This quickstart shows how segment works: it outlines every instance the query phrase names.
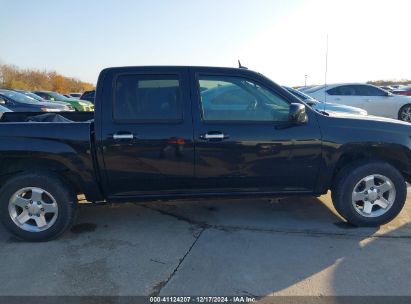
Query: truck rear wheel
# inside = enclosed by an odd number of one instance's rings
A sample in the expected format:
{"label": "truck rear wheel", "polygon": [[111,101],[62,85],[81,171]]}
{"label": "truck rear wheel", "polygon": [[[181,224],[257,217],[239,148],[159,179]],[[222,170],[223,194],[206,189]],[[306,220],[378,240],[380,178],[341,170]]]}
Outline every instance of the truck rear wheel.
{"label": "truck rear wheel", "polygon": [[75,219],[77,204],[75,193],[72,189],[51,173],[41,172],[35,173],[23,173],[13,177],[4,184],[0,190],[0,218],[5,227],[18,238],[28,241],[46,241],[57,237],[72,225]]}
{"label": "truck rear wheel", "polygon": [[399,171],[388,163],[377,161],[365,161],[354,163],[342,169],[335,180],[332,193],[333,203],[340,215],[353,225],[375,227],[389,222],[397,216],[404,206],[407,192],[405,180]]}

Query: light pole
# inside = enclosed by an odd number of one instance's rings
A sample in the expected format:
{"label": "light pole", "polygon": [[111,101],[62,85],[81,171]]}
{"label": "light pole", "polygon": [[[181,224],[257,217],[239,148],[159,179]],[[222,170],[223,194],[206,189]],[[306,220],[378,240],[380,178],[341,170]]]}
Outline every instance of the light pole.
{"label": "light pole", "polygon": [[307,79],[308,75],[306,73],[305,76],[305,85],[303,86],[307,87]]}

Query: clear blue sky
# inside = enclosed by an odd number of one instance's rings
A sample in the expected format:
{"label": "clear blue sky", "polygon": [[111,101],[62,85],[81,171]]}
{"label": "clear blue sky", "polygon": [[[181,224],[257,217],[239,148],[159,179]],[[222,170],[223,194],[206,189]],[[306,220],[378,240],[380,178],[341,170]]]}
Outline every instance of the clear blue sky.
{"label": "clear blue sky", "polygon": [[262,72],[277,82],[292,85],[302,84],[306,73],[311,83],[320,83],[324,82],[325,50],[325,36],[329,34],[329,81],[361,81],[383,78],[411,78],[411,50],[408,33],[411,23],[409,15],[411,8],[408,0],[377,1],[263,0],[211,0],[203,1],[171,0],[167,1],[109,0],[0,0],[2,15],[0,22],[0,62],[27,68],[47,69],[95,83],[99,72],[103,67],[123,65],[195,65],[236,66],[236,60],[240,58],[243,64]]}

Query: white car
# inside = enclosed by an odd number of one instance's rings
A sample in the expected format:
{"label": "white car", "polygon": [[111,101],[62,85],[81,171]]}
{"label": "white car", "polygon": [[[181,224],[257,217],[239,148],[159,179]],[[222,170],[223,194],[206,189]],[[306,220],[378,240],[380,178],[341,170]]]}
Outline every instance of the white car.
{"label": "white car", "polygon": [[366,110],[369,115],[379,116],[411,122],[411,97],[398,95],[394,95],[382,89],[372,85],[357,83],[352,83],[350,84],[334,84],[318,86],[307,90],[304,93],[309,95],[321,101],[334,103],[361,108]]}
{"label": "white car", "polygon": [[357,115],[368,115],[367,111],[363,109],[355,107],[338,104],[335,103],[321,102],[314,98],[298,90],[294,89],[290,87],[283,86],[286,90],[302,100],[307,104],[313,108],[319,111],[323,111],[329,113],[337,113]]}

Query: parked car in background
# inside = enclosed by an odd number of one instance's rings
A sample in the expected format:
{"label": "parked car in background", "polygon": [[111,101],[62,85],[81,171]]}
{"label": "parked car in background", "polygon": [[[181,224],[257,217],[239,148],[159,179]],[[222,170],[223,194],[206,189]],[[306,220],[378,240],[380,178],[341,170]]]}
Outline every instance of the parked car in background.
{"label": "parked car in background", "polygon": [[322,102],[302,92],[297,90],[290,87],[283,86],[286,90],[302,100],[307,104],[313,108],[320,111],[329,112],[358,115],[366,115],[368,114],[366,110],[360,108],[349,106],[334,103]]}
{"label": "parked car in background", "polygon": [[66,106],[59,104],[48,102],[40,102],[21,93],[11,90],[0,89],[0,105],[1,105],[13,111],[18,112],[62,112],[66,111]]}
{"label": "parked car in background", "polygon": [[306,86],[300,87],[299,86],[298,91],[305,92],[305,91],[310,89],[314,87],[316,87],[316,85],[312,86]]}
{"label": "parked car in background", "polygon": [[86,100],[94,104],[95,94],[95,90],[90,90],[92,91],[86,91],[81,95],[80,100]]}
{"label": "parked car in background", "polygon": [[[14,89],[12,90],[23,94],[40,102],[48,102],[48,101],[37,95],[31,92],[22,90]],[[75,110],[69,103],[58,101],[53,101],[53,103],[55,103],[63,105],[66,107],[65,111],[75,111]]]}
{"label": "parked car in background", "polygon": [[72,98],[79,99],[82,94],[83,93],[70,93],[68,94],[70,98]]}
{"label": "parked car in background", "polygon": [[69,103],[76,111],[94,111],[94,105],[91,103],[87,101],[83,101],[73,98],[68,98],[56,92],[48,91],[33,91],[35,94],[51,102],[56,101],[60,101]]}
{"label": "parked car in background", "polygon": [[403,120],[404,121],[411,122],[411,97],[405,96],[395,95],[375,86],[369,84],[353,83],[346,83],[344,84],[334,84],[318,86],[305,91],[305,93],[321,101],[335,103],[357,107],[364,109],[371,115]]}
{"label": "parked car in background", "polygon": [[402,95],[411,96],[411,85],[409,86],[405,86],[400,88],[393,91],[392,93],[398,95]]}
{"label": "parked car in background", "polygon": [[378,87],[386,91],[391,92],[395,89],[394,88],[390,86],[380,86]]}

